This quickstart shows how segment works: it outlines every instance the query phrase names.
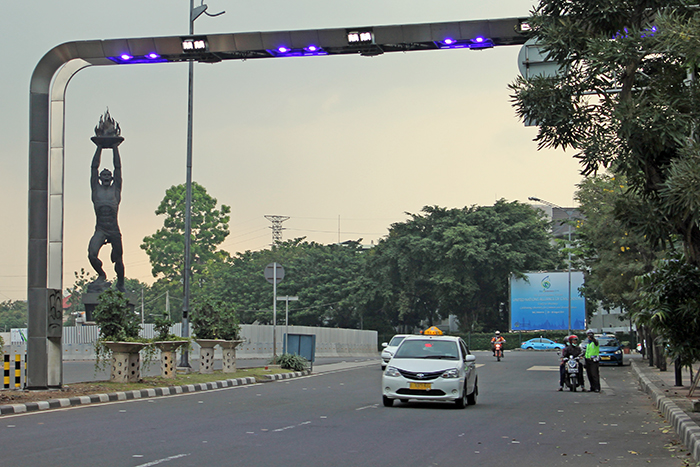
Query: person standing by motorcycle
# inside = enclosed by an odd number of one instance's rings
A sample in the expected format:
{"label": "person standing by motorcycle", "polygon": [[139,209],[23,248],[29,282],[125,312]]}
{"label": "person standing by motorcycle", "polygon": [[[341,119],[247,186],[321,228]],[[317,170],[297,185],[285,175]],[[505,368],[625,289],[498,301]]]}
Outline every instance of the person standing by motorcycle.
{"label": "person standing by motorcycle", "polygon": [[600,392],[599,356],[600,352],[598,340],[595,337],[593,330],[589,329],[587,332],[587,338],[584,342],[585,346],[585,366],[589,381],[591,392]]}
{"label": "person standing by motorcycle", "polygon": [[[563,391],[563,387],[565,382],[566,363],[569,357],[577,358],[582,355],[582,350],[578,344],[578,337],[575,335],[570,335],[565,340],[565,346],[561,353],[560,374],[560,384],[559,391]],[[578,376],[578,381],[582,391],[585,391],[583,373],[581,367]]]}
{"label": "person standing by motorcycle", "polygon": [[495,331],[495,334],[493,338],[492,336],[491,342],[491,346],[493,354],[494,357],[495,355],[495,347],[496,343],[500,343],[504,345],[506,341],[501,335],[500,331]]}

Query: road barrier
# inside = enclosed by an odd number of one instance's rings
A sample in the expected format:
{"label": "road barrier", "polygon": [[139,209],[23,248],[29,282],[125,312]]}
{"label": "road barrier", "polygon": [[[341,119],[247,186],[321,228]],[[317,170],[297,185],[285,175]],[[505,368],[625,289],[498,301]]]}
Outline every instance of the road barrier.
{"label": "road barrier", "polygon": [[[24,387],[26,383],[26,372],[27,366],[26,357],[26,353],[22,354],[14,354],[14,358],[9,354],[4,354],[4,368],[3,389],[19,389]],[[14,367],[14,377],[12,377],[12,367]],[[14,365],[11,365],[12,358],[14,361]]]}

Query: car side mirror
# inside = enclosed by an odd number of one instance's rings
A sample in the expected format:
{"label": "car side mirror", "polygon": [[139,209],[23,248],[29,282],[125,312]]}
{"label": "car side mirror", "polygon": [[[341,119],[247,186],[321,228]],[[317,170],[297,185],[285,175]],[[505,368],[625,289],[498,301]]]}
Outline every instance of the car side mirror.
{"label": "car side mirror", "polygon": [[469,354],[471,355],[467,355],[465,359],[465,362],[472,362],[476,361],[476,357],[477,356]]}
{"label": "car side mirror", "polygon": [[385,342],[380,345],[384,348],[388,346],[388,343]]}

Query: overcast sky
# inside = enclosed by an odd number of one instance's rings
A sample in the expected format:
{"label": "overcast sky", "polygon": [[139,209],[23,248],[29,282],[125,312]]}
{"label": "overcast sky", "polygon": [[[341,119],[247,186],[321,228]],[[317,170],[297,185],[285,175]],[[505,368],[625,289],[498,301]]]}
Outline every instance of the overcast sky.
{"label": "overcast sky", "polygon": [[[368,244],[386,236],[388,227],[427,205],[454,207],[492,204],[498,199],[527,201],[528,196],[536,196],[563,206],[571,206],[576,184],[582,179],[571,153],[536,150],[535,129],[520,124],[510,104],[508,86],[517,76],[518,45],[481,51],[457,50],[384,54],[377,57],[343,56],[236,61],[195,65],[195,89],[193,178],[221,203],[231,206],[230,236],[221,247],[232,253],[270,247],[271,231],[266,215],[288,216],[282,238],[304,237],[324,244],[360,238]],[[143,238],[161,228],[164,219],[153,214],[168,187],[185,182],[187,98],[187,64],[177,63],[86,68],[71,79],[66,98],[64,288],[72,284],[74,270],[90,269],[86,249],[95,225],[89,187],[93,129],[106,107],[120,124],[125,141],[121,146],[124,184],[120,214],[127,276],[152,283],[148,258],[139,247]],[[39,59],[57,44],[77,40],[180,35],[188,33],[189,0],[75,0],[68,2],[28,0],[3,3],[0,31],[5,57],[0,73],[0,188],[4,196],[0,234],[0,300],[26,298],[28,106],[30,77]],[[370,26],[528,16],[533,0],[442,0],[355,0],[348,2],[321,0],[208,0],[209,12],[227,11],[220,18],[200,17],[195,24],[195,33],[223,33]],[[102,250],[103,262],[108,263],[109,245]],[[105,151],[107,167],[111,167],[111,151]],[[107,263],[108,278],[114,278],[113,268]]]}

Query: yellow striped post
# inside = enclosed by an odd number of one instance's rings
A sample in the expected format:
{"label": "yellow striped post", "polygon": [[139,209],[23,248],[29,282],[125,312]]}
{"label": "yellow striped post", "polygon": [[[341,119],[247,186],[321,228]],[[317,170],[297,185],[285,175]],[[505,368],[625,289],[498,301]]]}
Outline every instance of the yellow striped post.
{"label": "yellow striped post", "polygon": [[5,354],[4,357],[4,381],[3,388],[5,389],[9,389],[10,387],[10,358],[9,354]]}
{"label": "yellow striped post", "polygon": [[14,384],[15,388],[20,388],[21,386],[21,355],[19,354],[15,354],[15,376],[14,380],[15,380]]}

